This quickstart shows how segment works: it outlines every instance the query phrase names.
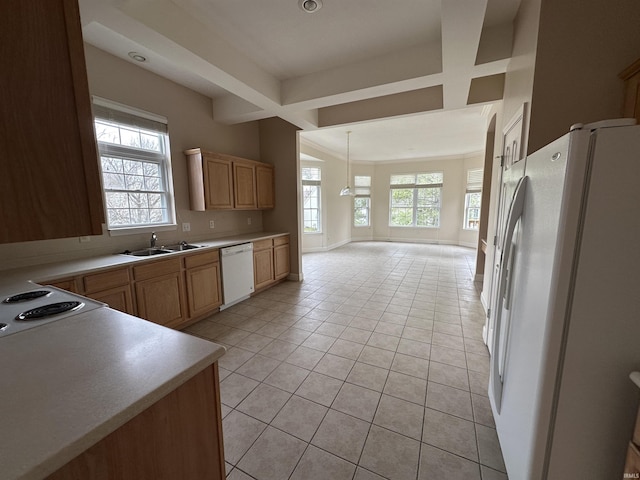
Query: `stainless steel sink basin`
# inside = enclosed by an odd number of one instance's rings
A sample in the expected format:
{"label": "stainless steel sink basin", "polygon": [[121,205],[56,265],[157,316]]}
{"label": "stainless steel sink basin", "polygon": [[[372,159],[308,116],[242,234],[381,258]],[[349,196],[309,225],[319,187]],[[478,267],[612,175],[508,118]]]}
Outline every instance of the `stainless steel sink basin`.
{"label": "stainless steel sink basin", "polygon": [[194,249],[202,247],[200,245],[196,245],[184,243],[165,246],[161,248],[172,251],[182,251]]}
{"label": "stainless steel sink basin", "polygon": [[148,248],[129,252],[125,252],[126,254],[136,256],[148,256],[172,253],[173,251],[166,248]]}

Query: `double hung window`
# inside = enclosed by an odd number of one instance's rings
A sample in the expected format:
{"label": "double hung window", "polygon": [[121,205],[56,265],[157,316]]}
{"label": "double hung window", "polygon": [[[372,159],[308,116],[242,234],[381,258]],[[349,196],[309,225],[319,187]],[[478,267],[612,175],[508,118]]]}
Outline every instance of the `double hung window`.
{"label": "double hung window", "polygon": [[390,184],[390,213],[389,226],[424,227],[440,227],[441,192],[443,183],[443,172],[431,172],[429,173],[403,174],[391,175]]}
{"label": "double hung window", "polygon": [[321,233],[321,169],[316,167],[302,167],[301,171],[302,177],[303,203],[303,221],[304,233]]}
{"label": "double hung window", "polygon": [[169,141],[166,119],[155,115],[101,99],[94,98],[94,125],[98,146],[108,229],[112,231],[125,231],[133,228],[175,225],[174,203],[171,176]]}
{"label": "double hung window", "polygon": [[371,198],[371,176],[355,176],[354,181],[355,190],[353,224],[356,227],[370,226]]}
{"label": "double hung window", "polygon": [[467,186],[465,196],[464,219],[463,229],[467,230],[478,230],[479,226],[481,205],[483,170],[481,169],[472,169],[467,172]]}

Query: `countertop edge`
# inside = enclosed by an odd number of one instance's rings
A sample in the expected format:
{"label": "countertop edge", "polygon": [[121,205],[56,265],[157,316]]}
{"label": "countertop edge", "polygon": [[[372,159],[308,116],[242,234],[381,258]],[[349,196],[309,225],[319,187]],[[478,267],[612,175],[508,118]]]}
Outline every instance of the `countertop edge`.
{"label": "countertop edge", "polygon": [[19,478],[26,480],[38,480],[52,474],[72,460],[105,438],[132,419],[216,361],[224,354],[224,347],[220,346],[221,354],[213,353],[193,365],[180,374],[172,378],[115,416],[109,419],[92,431],[74,441],[52,456],[46,459],[32,470],[27,472]]}
{"label": "countertop edge", "polygon": [[[175,257],[179,255],[192,255],[212,249],[218,249],[234,245],[290,235],[290,232],[258,232],[254,233],[192,242],[195,245],[202,245],[197,249],[168,253],[160,256],[146,257],[136,257],[120,253],[106,254],[37,265],[18,267],[0,271],[0,292],[13,291],[8,286],[22,282],[27,282],[44,285],[51,281],[63,278],[96,273],[118,267],[134,265],[140,263]],[[23,287],[18,286],[16,291]]]}
{"label": "countertop edge", "polygon": [[[63,441],[58,445],[52,440],[37,441],[32,450],[27,449],[20,454],[3,460],[7,478],[26,479],[41,479],[53,473],[170,393],[223,356],[226,351],[225,347],[205,339],[169,329],[130,315],[104,307],[8,337],[12,343],[4,353],[25,351],[24,346],[45,342],[50,345],[60,341],[60,330],[75,331],[82,324],[81,333],[91,332],[94,336],[102,337],[108,329],[112,330],[111,337],[135,331],[138,336],[153,338],[148,347],[153,349],[152,362],[163,356],[168,348],[174,345],[180,345],[183,352],[158,373],[145,385],[143,381],[137,389],[126,389],[131,393],[118,404],[106,403],[107,408],[103,408],[100,403],[110,396],[118,395],[118,388],[109,388],[114,379],[124,378],[125,373],[111,374],[119,371],[129,361],[115,356],[112,367],[111,358],[94,355],[87,370],[85,365],[80,366],[69,386],[75,387],[67,393],[73,400],[69,404],[65,398],[53,400],[53,414],[62,424],[72,415],[79,417],[78,427],[61,427]],[[96,397],[95,406],[81,398],[76,406],[74,392],[86,390],[77,388],[85,384],[89,374],[93,380],[91,389],[95,392],[104,394]],[[26,446],[31,437],[20,434],[4,441]],[[79,351],[84,353],[88,347],[78,346],[78,340],[74,339],[67,349],[77,351],[66,354],[73,356]],[[10,399],[19,394],[5,390],[5,400],[9,400],[9,405],[16,405]],[[44,397],[39,403],[46,405],[52,403]],[[134,354],[148,356],[147,350]],[[13,383],[10,376],[5,382]],[[100,376],[94,379],[94,371]]]}

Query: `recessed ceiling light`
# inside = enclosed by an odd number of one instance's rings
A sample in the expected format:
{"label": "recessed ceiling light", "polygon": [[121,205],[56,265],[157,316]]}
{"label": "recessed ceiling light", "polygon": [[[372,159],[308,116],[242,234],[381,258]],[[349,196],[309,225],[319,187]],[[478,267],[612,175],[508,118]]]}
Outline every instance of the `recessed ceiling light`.
{"label": "recessed ceiling light", "polygon": [[322,0],[299,0],[299,6],[304,12],[309,13],[314,13],[318,11],[323,5]]}
{"label": "recessed ceiling light", "polygon": [[139,62],[144,62],[147,60],[146,57],[136,52],[132,51],[128,53],[129,57]]}

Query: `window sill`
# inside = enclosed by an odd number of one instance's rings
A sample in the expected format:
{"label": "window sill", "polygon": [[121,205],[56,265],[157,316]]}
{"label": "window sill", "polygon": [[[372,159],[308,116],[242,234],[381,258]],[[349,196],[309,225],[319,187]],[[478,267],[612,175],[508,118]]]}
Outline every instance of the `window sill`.
{"label": "window sill", "polygon": [[131,227],[128,227],[108,230],[109,236],[120,236],[140,234],[163,231],[173,231],[177,230],[177,224],[163,224],[159,225],[151,226]]}
{"label": "window sill", "polygon": [[430,226],[415,226],[411,225],[407,226],[403,226],[389,225],[389,228],[408,229],[408,228],[421,229],[440,229],[440,227],[438,226],[434,227]]}
{"label": "window sill", "polygon": [[303,235],[322,235],[322,232],[303,232]]}

